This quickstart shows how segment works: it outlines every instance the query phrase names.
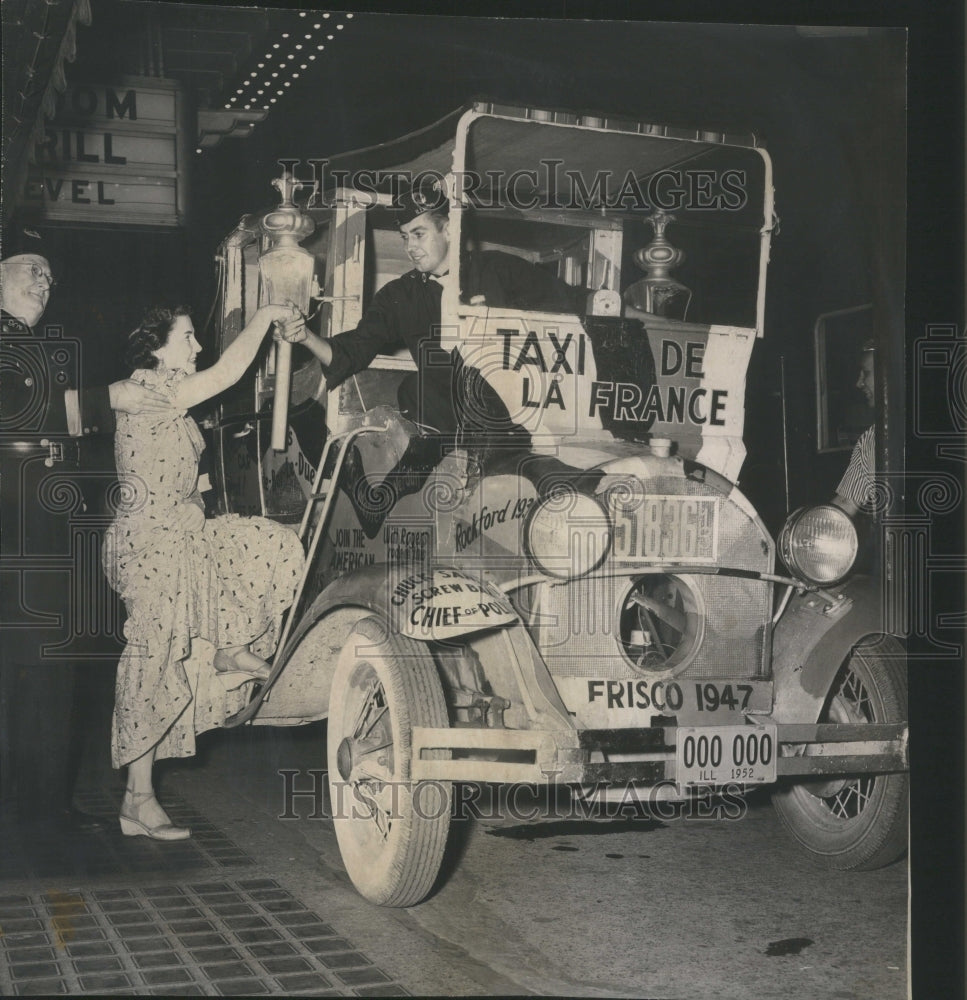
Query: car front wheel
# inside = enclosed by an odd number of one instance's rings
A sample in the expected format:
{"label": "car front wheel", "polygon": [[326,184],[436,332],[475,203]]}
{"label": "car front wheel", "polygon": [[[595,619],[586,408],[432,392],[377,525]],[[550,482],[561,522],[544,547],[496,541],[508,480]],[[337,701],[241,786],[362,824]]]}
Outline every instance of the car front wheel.
{"label": "car front wheel", "polygon": [[416,905],[430,893],[441,867],[449,829],[452,791],[450,782],[411,780],[413,727],[448,727],[447,709],[435,664],[425,646],[406,637],[389,634],[377,618],[367,618],[358,623],[344,646],[333,678],[327,736],[327,760],[335,830],[343,862],[357,890],[368,900],[381,905],[399,907]]}
{"label": "car front wheel", "polygon": [[[783,824],[813,859],[825,867],[840,870],[870,870],[890,864],[902,855],[907,845],[908,819],[908,774],[872,774],[803,781],[779,786],[773,794],[773,804]],[[907,720],[907,688],[902,646],[894,637],[879,637],[857,645],[836,676],[819,722],[842,723],[899,723]]]}

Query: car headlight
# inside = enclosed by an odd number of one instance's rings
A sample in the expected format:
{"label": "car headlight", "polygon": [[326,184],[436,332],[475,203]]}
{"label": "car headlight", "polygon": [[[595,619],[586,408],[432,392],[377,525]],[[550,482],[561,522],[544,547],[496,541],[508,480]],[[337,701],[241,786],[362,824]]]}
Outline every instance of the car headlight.
{"label": "car headlight", "polygon": [[793,574],[814,584],[831,584],[845,576],[854,564],[858,549],[858,540],[853,522],[844,511],[831,503],[817,506],[800,508],[789,516],[779,536],[779,553],[784,563]]}
{"label": "car headlight", "polygon": [[545,574],[564,579],[576,578],[590,573],[603,563],[611,549],[612,531],[610,518],[605,508],[596,498],[567,489],[555,492],[536,505],[527,519],[524,534],[524,541],[527,554]]}

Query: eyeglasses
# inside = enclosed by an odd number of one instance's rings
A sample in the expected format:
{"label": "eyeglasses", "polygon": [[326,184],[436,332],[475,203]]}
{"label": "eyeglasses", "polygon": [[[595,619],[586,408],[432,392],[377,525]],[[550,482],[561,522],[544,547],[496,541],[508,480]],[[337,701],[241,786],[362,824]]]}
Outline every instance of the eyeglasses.
{"label": "eyeglasses", "polygon": [[46,280],[49,289],[53,290],[57,286],[57,281],[53,276],[51,272],[44,269],[36,263],[19,261],[7,261],[2,263],[4,267],[13,266],[20,266],[30,268],[32,279],[36,281],[42,278]]}

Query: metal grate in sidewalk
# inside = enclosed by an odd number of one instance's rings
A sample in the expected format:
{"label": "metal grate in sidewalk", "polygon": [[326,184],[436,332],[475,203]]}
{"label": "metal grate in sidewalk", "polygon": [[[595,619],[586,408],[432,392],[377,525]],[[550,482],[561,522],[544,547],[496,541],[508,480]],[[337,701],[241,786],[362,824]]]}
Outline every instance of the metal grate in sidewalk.
{"label": "metal grate in sidewalk", "polygon": [[263,878],[190,884],[0,895],[0,995],[231,995],[304,994],[316,996],[403,996],[408,994],[349,941],[274,880]]}

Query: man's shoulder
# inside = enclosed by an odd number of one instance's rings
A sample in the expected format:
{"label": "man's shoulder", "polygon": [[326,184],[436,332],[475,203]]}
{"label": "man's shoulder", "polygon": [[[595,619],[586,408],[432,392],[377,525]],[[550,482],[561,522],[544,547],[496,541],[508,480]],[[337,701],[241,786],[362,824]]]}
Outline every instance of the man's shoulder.
{"label": "man's shoulder", "polygon": [[386,283],[384,287],[388,287],[392,285],[404,284],[418,280],[422,277],[421,272],[414,268],[393,279]]}
{"label": "man's shoulder", "polygon": [[31,335],[32,331],[30,327],[21,320],[4,311],[0,311],[0,328],[4,334],[23,335]]}
{"label": "man's shoulder", "polygon": [[423,276],[418,270],[413,269],[385,283],[376,293],[375,297],[397,297],[411,294],[421,286]]}

